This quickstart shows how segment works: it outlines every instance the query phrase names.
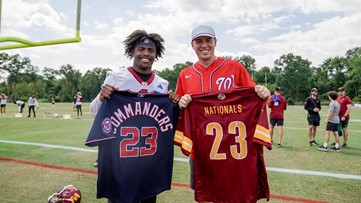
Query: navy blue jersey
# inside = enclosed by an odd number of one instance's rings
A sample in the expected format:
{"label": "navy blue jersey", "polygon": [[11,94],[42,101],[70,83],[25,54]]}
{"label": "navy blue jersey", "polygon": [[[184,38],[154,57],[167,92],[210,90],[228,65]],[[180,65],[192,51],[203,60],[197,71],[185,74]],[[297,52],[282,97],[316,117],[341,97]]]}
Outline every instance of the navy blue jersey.
{"label": "navy blue jersey", "polygon": [[173,141],[179,110],[178,105],[170,100],[167,94],[161,94],[157,93],[149,94],[136,94],[128,92],[120,91],[112,94],[110,99],[104,100],[95,119],[92,127],[85,144],[88,146],[98,146],[98,169],[97,192],[97,198],[105,197],[117,203],[131,203],[154,196],[165,190],[169,190],[171,186],[173,159]]}

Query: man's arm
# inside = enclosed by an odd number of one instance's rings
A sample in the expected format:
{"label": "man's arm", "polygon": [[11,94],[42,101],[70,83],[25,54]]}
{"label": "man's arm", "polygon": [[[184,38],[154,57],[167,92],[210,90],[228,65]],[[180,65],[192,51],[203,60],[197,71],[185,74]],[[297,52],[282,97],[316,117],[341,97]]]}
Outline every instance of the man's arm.
{"label": "man's arm", "polygon": [[347,107],[345,114],[342,116],[345,117],[345,118],[349,116],[352,106],[351,104],[348,104]]}
{"label": "man's arm", "polygon": [[308,111],[312,111],[312,109],[310,109],[308,104],[309,102],[309,98],[306,98],[304,105],[304,109]]}
{"label": "man's arm", "polygon": [[99,109],[101,105],[103,100],[105,99],[109,99],[111,94],[115,91],[119,90],[119,87],[118,87],[111,85],[107,84],[103,84],[99,93],[95,99],[91,102],[90,107],[90,111],[94,118],[98,112]]}

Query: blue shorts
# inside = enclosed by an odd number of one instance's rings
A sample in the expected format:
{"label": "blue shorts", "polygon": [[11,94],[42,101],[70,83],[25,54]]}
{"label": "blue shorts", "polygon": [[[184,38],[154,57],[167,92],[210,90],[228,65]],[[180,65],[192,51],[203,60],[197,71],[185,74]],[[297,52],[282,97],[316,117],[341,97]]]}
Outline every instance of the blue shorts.
{"label": "blue shorts", "polygon": [[318,115],[312,115],[308,114],[307,119],[309,125],[318,126],[320,125],[320,116]]}

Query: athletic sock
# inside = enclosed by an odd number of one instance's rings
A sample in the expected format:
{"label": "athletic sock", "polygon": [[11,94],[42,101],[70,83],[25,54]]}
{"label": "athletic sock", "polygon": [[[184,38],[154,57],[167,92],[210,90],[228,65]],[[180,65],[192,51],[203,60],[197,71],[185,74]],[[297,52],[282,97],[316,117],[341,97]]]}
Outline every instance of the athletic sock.
{"label": "athletic sock", "polygon": [[323,145],[326,149],[328,145],[328,143],[325,143]]}
{"label": "athletic sock", "polygon": [[339,143],[335,143],[335,148],[339,148]]}

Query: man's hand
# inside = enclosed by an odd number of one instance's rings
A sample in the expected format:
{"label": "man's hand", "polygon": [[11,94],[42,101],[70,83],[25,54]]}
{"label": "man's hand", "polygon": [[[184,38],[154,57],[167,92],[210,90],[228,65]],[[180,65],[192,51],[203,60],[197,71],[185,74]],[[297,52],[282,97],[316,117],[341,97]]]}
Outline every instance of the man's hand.
{"label": "man's hand", "polygon": [[171,90],[169,90],[168,93],[170,99],[175,103],[179,101],[180,99],[180,98],[176,93]]}
{"label": "man's hand", "polygon": [[260,98],[265,99],[269,97],[270,96],[270,92],[267,87],[260,85],[256,85],[255,87],[255,91]]}
{"label": "man's hand", "polygon": [[321,110],[318,108],[314,108],[313,111],[315,112],[319,112]]}
{"label": "man's hand", "polygon": [[186,108],[188,105],[192,100],[190,95],[188,94],[186,94],[182,96],[178,104],[180,108]]}
{"label": "man's hand", "polygon": [[107,84],[105,84],[101,86],[101,90],[99,96],[100,101],[103,101],[105,99],[109,99],[111,94],[115,91],[119,90],[119,87],[114,86]]}

